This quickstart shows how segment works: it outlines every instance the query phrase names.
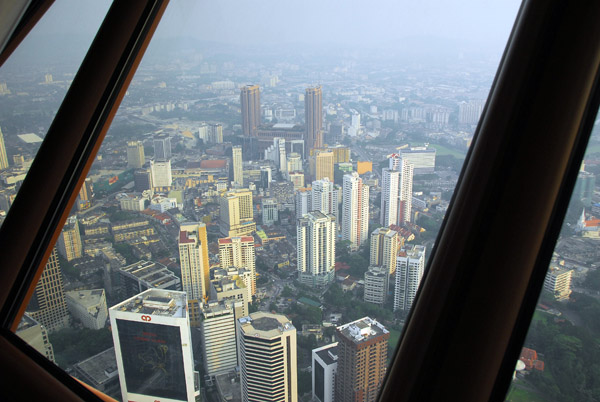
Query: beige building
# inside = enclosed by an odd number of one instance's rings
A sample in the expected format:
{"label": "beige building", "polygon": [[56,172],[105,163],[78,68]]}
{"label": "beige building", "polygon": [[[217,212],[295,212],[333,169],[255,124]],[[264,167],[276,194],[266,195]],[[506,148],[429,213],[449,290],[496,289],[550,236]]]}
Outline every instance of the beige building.
{"label": "beige building", "polygon": [[0,170],[3,170],[8,168],[9,167],[7,155],[3,136],[1,129],[0,130]]}
{"label": "beige building", "polygon": [[182,287],[186,293],[190,312],[190,322],[194,325],[198,325],[199,321],[199,315],[198,304],[208,300],[209,292],[209,283],[210,279],[209,272],[208,245],[206,227],[205,223],[188,223],[180,225],[179,246],[179,251],[181,271]]}
{"label": "beige building", "polygon": [[43,272],[37,284],[33,295],[27,308],[27,310],[32,318],[40,323],[50,332],[64,328],[69,325],[69,315],[65,299],[62,275],[57,255],[56,248],[54,248],[51,253]]}
{"label": "beige building", "polygon": [[310,160],[311,164],[311,173],[315,180],[320,180],[324,178],[328,178],[332,183],[334,180],[334,155],[333,151],[329,150],[316,150]]}
{"label": "beige building", "polygon": [[67,220],[59,237],[58,242],[58,252],[68,261],[83,257],[83,248],[79,228],[78,221],[76,216],[70,216]]}
{"label": "beige building", "polygon": [[79,290],[66,292],[66,301],[68,309],[72,317],[80,321],[85,328],[97,330],[105,327],[106,321],[108,317],[108,312],[106,298],[104,289],[93,289],[91,290]]}
{"label": "beige building", "polygon": [[297,380],[297,366],[296,329],[286,316],[259,311],[237,320],[238,346],[238,360],[240,367],[242,401],[271,401],[294,402],[298,401]]}
{"label": "beige building", "polygon": [[223,235],[227,237],[244,236],[249,235],[256,230],[256,225],[253,219],[253,211],[252,192],[247,189],[238,189],[225,192],[219,197],[220,211],[220,230]]}
{"label": "beige building", "polygon": [[245,268],[251,272],[251,296],[255,295],[256,291],[255,255],[254,238],[251,236],[244,236],[242,237],[237,237],[223,238],[218,240],[219,250],[219,257],[221,264],[221,268],[226,269],[231,267],[238,268]]}
{"label": "beige building", "polygon": [[127,162],[128,168],[140,169],[145,163],[145,156],[143,143],[140,141],[131,141],[127,143]]}
{"label": "beige building", "polygon": [[322,90],[321,85],[313,88],[307,88],[305,94],[305,114],[306,134],[305,136],[306,146],[308,150],[315,148],[321,148],[323,145],[323,124],[322,101]]}
{"label": "beige building", "polygon": [[16,335],[18,336],[44,356],[49,360],[55,363],[53,348],[49,340],[48,333],[45,327],[35,320],[27,313],[25,313],[17,328]]}
{"label": "beige building", "polygon": [[397,231],[383,227],[375,229],[371,235],[370,260],[370,265],[375,266],[386,267],[390,274],[394,274],[396,270],[398,250],[400,237]]}
{"label": "beige building", "polygon": [[568,300],[572,292],[571,287],[572,275],[573,271],[559,266],[551,265],[548,270],[544,283],[544,289],[552,293],[557,301]]}
{"label": "beige building", "polygon": [[260,125],[260,90],[258,85],[250,85],[241,88],[240,97],[242,117],[242,130],[244,136],[255,136],[257,127]]}

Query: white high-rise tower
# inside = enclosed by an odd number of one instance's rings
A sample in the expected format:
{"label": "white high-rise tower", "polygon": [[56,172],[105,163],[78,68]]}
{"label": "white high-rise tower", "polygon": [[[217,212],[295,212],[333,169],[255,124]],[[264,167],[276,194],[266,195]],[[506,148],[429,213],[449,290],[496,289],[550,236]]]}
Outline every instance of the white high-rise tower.
{"label": "white high-rise tower", "polygon": [[369,187],[363,184],[362,180],[356,172],[351,172],[353,173],[344,175],[343,182],[343,200],[342,223],[342,239],[350,241],[352,250],[357,250],[362,243],[368,238],[369,212]]}
{"label": "white high-rise tower", "polygon": [[399,225],[411,221],[412,203],[413,165],[408,163],[407,159],[403,159],[397,154],[393,154],[389,156],[389,168],[382,169],[382,185],[380,217],[380,223],[385,226],[393,225]]}
{"label": "white high-rise tower", "polygon": [[334,276],[335,255],[336,223],[335,217],[331,214],[324,214],[319,211],[312,211],[300,218],[297,225],[297,267],[299,274],[299,279],[301,283],[311,286],[323,286],[331,282]]}
{"label": "white high-rise tower", "polygon": [[233,173],[233,182],[236,187],[243,187],[243,172],[242,151],[242,147],[238,146],[234,146],[232,149]]}
{"label": "white high-rise tower", "polygon": [[394,310],[402,310],[409,311],[416,295],[421,280],[424,272],[425,264],[425,246],[417,245],[407,245],[401,249],[397,258],[396,279],[394,301]]}

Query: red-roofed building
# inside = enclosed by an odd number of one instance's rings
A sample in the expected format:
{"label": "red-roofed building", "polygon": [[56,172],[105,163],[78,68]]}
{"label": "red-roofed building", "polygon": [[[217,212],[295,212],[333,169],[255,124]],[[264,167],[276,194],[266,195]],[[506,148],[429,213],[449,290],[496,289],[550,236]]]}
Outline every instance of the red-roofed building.
{"label": "red-roofed building", "polygon": [[226,168],[227,164],[227,160],[221,159],[217,159],[213,160],[204,160],[200,162],[200,167],[203,169],[222,169]]}
{"label": "red-roofed building", "polygon": [[523,348],[521,354],[520,359],[525,365],[526,370],[531,370],[536,369],[534,370],[544,371],[544,362],[539,360],[538,359],[538,355],[536,351],[532,349],[527,348]]}

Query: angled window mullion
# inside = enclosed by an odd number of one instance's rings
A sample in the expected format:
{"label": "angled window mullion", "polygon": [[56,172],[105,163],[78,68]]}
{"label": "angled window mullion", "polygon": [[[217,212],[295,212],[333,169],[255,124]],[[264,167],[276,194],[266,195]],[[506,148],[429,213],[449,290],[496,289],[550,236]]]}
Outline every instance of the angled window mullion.
{"label": "angled window mullion", "polygon": [[[167,5],[169,0],[150,0],[142,2],[122,1],[113,2],[50,128],[11,208],[0,230],[0,242],[3,252],[3,262],[0,267],[0,320],[4,339],[18,347],[11,350],[12,355],[5,354],[2,360],[3,372],[8,372],[11,359],[22,359],[25,355],[19,349],[16,339],[6,334],[7,329],[15,329],[42,272],[50,250],[56,240],[88,171],[156,27]],[[14,371],[10,374],[15,380],[26,382],[27,370]],[[89,394],[79,383],[72,379],[69,388]],[[56,389],[61,389],[61,384],[58,380]]]}
{"label": "angled window mullion", "polygon": [[526,1],[522,7],[465,165],[427,272],[407,323],[381,396],[381,400],[420,401],[446,400],[477,401],[503,399],[526,331],[537,300],[562,220],[583,152],[597,108],[597,74],[600,63],[600,5],[590,2],[560,2]]}

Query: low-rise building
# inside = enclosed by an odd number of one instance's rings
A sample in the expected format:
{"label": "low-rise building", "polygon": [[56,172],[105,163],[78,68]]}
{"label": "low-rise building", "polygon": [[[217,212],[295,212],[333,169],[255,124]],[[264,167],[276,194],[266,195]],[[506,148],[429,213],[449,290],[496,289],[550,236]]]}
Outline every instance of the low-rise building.
{"label": "low-rise building", "polygon": [[84,327],[95,330],[104,328],[108,316],[108,312],[105,293],[104,289],[94,289],[90,290],[79,290],[66,292],[66,301],[69,311],[73,317],[81,322]]}

